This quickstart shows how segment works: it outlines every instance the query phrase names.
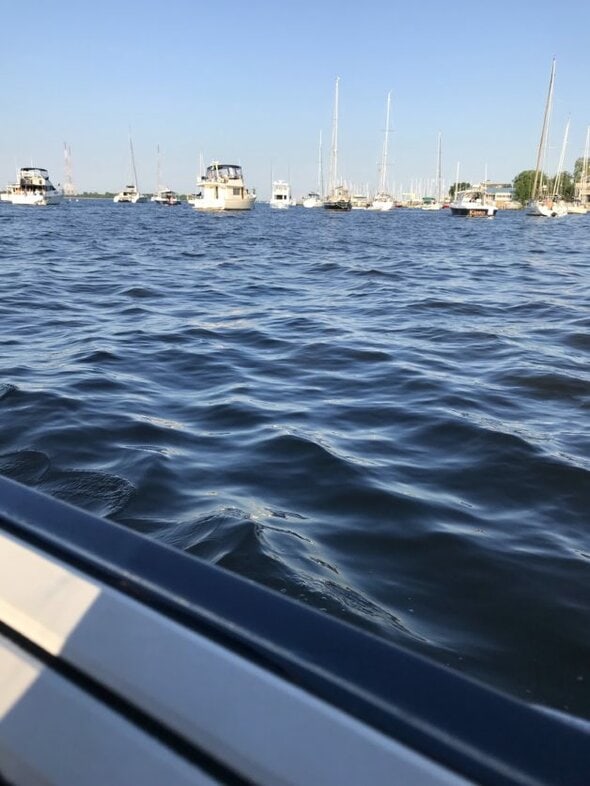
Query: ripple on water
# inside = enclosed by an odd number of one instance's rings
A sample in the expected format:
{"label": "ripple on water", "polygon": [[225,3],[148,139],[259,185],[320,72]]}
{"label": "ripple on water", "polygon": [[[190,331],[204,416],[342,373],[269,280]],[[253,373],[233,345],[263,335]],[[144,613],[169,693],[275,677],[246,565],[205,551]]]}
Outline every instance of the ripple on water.
{"label": "ripple on water", "polygon": [[261,205],[247,215],[205,216],[186,209],[163,211],[148,203],[126,211],[107,201],[70,202],[53,211],[0,210],[3,269],[0,406],[0,472],[278,590],[536,702],[590,716],[590,564],[587,528],[590,503],[589,351],[587,221],[537,223],[509,210],[490,222],[467,222],[417,211],[331,216],[324,211],[290,210],[279,216]]}

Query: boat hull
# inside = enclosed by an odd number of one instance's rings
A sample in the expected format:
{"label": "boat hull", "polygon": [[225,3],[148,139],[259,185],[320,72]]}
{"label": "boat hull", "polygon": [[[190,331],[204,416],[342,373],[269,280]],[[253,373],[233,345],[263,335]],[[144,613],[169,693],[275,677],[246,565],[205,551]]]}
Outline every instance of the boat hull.
{"label": "boat hull", "polygon": [[2,201],[7,201],[14,205],[41,206],[55,205],[60,203],[63,197],[61,193],[54,194],[2,194]]}
{"label": "boat hull", "polygon": [[250,196],[246,197],[226,197],[214,199],[202,198],[195,198],[191,204],[195,210],[204,211],[238,211],[249,210],[254,207],[255,197]]}
{"label": "boat hull", "polygon": [[323,205],[325,209],[337,211],[348,211],[352,209],[352,203],[348,200],[336,200],[332,201],[328,199]]}
{"label": "boat hull", "polygon": [[561,217],[567,215],[567,206],[561,202],[550,200],[546,201],[530,201],[527,205],[527,215],[535,217],[543,217],[552,218]]}
{"label": "boat hull", "polygon": [[456,206],[450,205],[451,214],[453,215],[469,217],[494,217],[497,211],[497,208],[490,206]]}

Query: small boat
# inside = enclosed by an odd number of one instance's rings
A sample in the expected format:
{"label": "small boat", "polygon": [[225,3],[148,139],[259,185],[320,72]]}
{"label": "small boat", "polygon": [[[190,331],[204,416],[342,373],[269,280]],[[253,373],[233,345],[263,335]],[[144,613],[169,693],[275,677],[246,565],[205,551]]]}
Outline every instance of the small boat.
{"label": "small boat", "polygon": [[319,193],[315,192],[310,192],[302,199],[302,206],[306,208],[314,208],[323,206],[323,201]]}
{"label": "small boat", "polygon": [[159,144],[157,147],[157,163],[156,186],[156,193],[152,196],[150,201],[159,204],[170,206],[180,204],[180,200],[174,191],[162,185],[161,166],[161,154]]}
{"label": "small boat", "polygon": [[133,176],[133,183],[126,185],[124,189],[113,197],[113,203],[129,203],[133,204],[145,202],[147,201],[147,197],[141,194],[137,185],[138,181],[134,153],[131,136],[129,137],[130,153]]}
{"label": "small boat", "polygon": [[566,204],[567,212],[568,214],[581,215],[585,215],[588,211],[585,205],[579,202],[572,202]]}
{"label": "small boat", "polygon": [[286,209],[292,205],[291,189],[289,183],[282,180],[272,181],[271,195],[269,203],[270,207],[277,209]]}
{"label": "small boat", "polygon": [[371,201],[368,193],[351,193],[351,209],[356,210],[364,210],[369,208],[371,204]]}
{"label": "small boat", "polygon": [[180,200],[177,194],[172,190],[164,188],[159,190],[153,197],[152,195],[151,201],[162,205],[171,206],[180,204]]}
{"label": "small boat", "polygon": [[391,91],[387,96],[386,122],[383,149],[380,170],[380,176],[379,189],[368,207],[372,210],[383,212],[391,210],[395,205],[393,197],[387,190],[387,169],[388,149],[391,99]]}
{"label": "small boat", "polygon": [[130,203],[134,204],[147,201],[147,196],[140,194],[135,184],[129,184],[113,198],[113,202],[118,203]]}
{"label": "small boat", "polygon": [[35,167],[24,167],[19,170],[16,182],[8,185],[6,191],[0,195],[1,200],[17,205],[45,206],[61,203],[63,196],[62,192],[56,189],[51,182],[46,169]]}
{"label": "small boat", "polygon": [[422,202],[421,209],[429,211],[436,211],[441,210],[443,206],[442,199],[442,172],[441,163],[442,147],[441,145],[442,135],[440,131],[438,135],[437,154],[437,169],[436,173],[437,193],[437,197],[424,197]]}
{"label": "small boat", "polygon": [[433,197],[424,197],[421,205],[419,205],[420,209],[428,211],[442,210],[442,203]]}
{"label": "small boat", "polygon": [[200,190],[191,198],[190,203],[196,210],[218,211],[243,210],[248,210],[253,208],[257,196],[245,187],[241,165],[225,164],[215,161],[206,170],[205,175],[198,181],[197,186]]}
{"label": "small boat", "polygon": [[567,215],[567,207],[564,201],[559,198],[557,193],[547,194],[547,187],[544,181],[543,164],[545,160],[548,142],[549,126],[553,97],[556,62],[553,58],[541,135],[539,144],[531,197],[526,207],[527,215],[538,217],[561,217]]}
{"label": "small boat", "polygon": [[339,96],[339,76],[336,80],[333,121],[331,153],[330,172],[328,194],[323,204],[324,208],[331,210],[348,211],[352,209],[352,201],[350,192],[344,185],[339,184],[338,171],[338,118]]}
{"label": "small boat", "polygon": [[491,198],[486,195],[485,188],[478,188],[474,187],[458,192],[455,199],[450,204],[450,208],[452,215],[472,217],[492,217],[496,215],[497,208]]}
{"label": "small boat", "polygon": [[320,130],[319,142],[318,161],[318,174],[317,191],[310,191],[302,201],[303,208],[315,208],[323,206],[323,200],[321,196],[323,192],[323,175],[322,152],[322,134]]}

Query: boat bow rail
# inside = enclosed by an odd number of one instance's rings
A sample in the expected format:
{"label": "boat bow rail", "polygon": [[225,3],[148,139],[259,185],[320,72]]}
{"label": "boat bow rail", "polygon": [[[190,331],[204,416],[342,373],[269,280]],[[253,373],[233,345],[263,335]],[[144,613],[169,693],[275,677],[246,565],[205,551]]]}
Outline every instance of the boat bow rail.
{"label": "boat bow rail", "polygon": [[248,784],[458,786],[465,784],[586,784],[590,766],[590,736],[588,726],[518,701],[258,585],[6,479],[0,477],[0,783],[28,784]]}

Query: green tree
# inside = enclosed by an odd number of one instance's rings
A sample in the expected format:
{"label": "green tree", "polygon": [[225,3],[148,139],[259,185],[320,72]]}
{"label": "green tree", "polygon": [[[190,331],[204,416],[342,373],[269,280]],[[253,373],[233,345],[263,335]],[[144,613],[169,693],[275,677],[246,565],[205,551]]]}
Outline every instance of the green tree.
{"label": "green tree", "polygon": [[[531,198],[533,185],[535,174],[535,170],[524,170],[517,175],[513,180],[514,194],[514,199],[524,205]],[[546,176],[543,176],[543,182],[546,182]]]}
{"label": "green tree", "polygon": [[[457,184],[457,192],[465,190],[470,188],[470,183],[466,182],[460,182]],[[455,194],[455,184],[452,184],[449,190],[449,195],[452,200]]]}
{"label": "green tree", "polygon": [[[574,176],[570,173],[565,171],[561,173],[559,185],[557,189],[560,196],[566,200],[573,200],[574,196]],[[549,185],[550,185],[550,191],[554,193],[556,189],[555,187],[557,178],[553,178]]]}
{"label": "green tree", "polygon": [[578,183],[581,181],[584,159],[581,157],[576,160],[574,167],[573,176],[575,182]]}

